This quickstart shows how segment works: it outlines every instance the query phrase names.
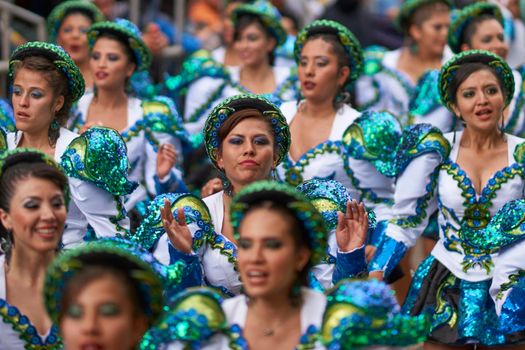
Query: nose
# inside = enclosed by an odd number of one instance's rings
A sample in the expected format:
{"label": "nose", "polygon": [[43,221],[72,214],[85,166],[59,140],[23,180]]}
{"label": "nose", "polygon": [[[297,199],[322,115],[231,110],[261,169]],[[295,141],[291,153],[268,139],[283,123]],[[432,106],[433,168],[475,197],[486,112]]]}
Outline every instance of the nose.
{"label": "nose", "polygon": [[256,263],[260,263],[264,261],[264,259],[263,248],[261,244],[255,244],[252,252],[251,257],[253,259],[252,262]]}
{"label": "nose", "polygon": [[246,155],[254,155],[255,153],[255,148],[253,142],[245,142],[244,145],[245,145],[243,154]]}
{"label": "nose", "polygon": [[477,103],[481,105],[484,105],[488,103],[488,99],[487,94],[484,90],[482,93],[478,94],[479,97]]}
{"label": "nose", "polygon": [[51,205],[49,204],[43,204],[41,207],[41,211],[40,213],[41,219],[47,221],[51,221],[55,219],[55,213]]}
{"label": "nose", "polygon": [[314,76],[315,70],[315,66],[313,62],[307,62],[305,66],[305,72],[308,77]]}
{"label": "nose", "polygon": [[80,320],[80,328],[83,334],[90,335],[95,334],[97,333],[99,328],[98,326],[98,322],[97,315],[95,311],[96,310],[86,310],[86,308]]}
{"label": "nose", "polygon": [[29,105],[29,94],[25,93],[22,93],[18,98],[18,105],[21,107],[28,107]]}

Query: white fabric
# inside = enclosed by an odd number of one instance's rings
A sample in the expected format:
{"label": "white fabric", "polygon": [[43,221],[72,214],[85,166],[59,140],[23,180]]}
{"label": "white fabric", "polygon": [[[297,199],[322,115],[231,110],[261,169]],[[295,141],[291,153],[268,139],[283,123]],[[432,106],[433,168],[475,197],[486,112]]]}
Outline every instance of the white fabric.
{"label": "white fabric", "polygon": [[[319,152],[312,156],[302,170],[301,174],[304,181],[314,178],[326,178],[336,180],[345,186],[352,197],[359,201],[363,200],[368,207],[374,210],[379,220],[389,219],[391,216],[391,211],[390,206],[382,203],[373,203],[362,197],[362,189],[373,190],[380,198],[392,199],[394,191],[394,181],[378,172],[374,165],[367,161],[350,158],[348,161],[354,177],[359,183],[359,188],[356,188],[345,170],[345,160],[343,156],[344,150],[342,145],[338,152],[331,153],[327,152]],[[336,141],[341,142],[343,134],[352,123],[356,119],[360,116],[360,112],[345,104],[337,111],[328,140],[322,143],[321,145],[325,144],[329,141]],[[297,112],[298,107],[295,102],[287,102],[282,104],[280,108],[288,123],[291,124]],[[283,162],[277,168],[277,172],[280,179],[284,181],[286,179],[285,174],[287,165]],[[299,160],[295,160],[288,154],[288,160],[297,170],[301,169],[300,164],[302,159],[304,159],[304,155]],[[305,154],[312,154],[312,149],[309,149]]]}
{"label": "white fabric", "polygon": [[[301,313],[300,318],[302,335],[306,334],[309,327],[314,326],[319,330],[321,329],[324,312],[326,305],[326,297],[321,293],[306,288],[302,288],[303,303],[301,307]],[[228,326],[237,325],[242,329],[245,324],[248,310],[247,299],[245,295],[239,295],[239,296],[225,300],[222,304]],[[210,341],[202,345],[201,349],[212,350],[230,350],[229,339],[221,333],[211,338]],[[166,349],[173,350],[184,349],[183,344],[179,343],[172,343]],[[312,350],[318,350],[325,349],[321,344],[316,344]]]}
{"label": "white fabric", "polygon": [[[193,135],[201,133],[204,127],[205,122],[209,114],[215,106],[225,99],[242,93],[246,93],[246,90],[241,90],[231,84],[227,84],[219,97],[215,99],[201,115],[199,119],[195,121],[189,120],[196,110],[202,106],[210,97],[225,81],[224,79],[213,78],[209,77],[202,77],[191,84],[188,89],[185,100],[185,107],[184,116],[185,126],[189,133]],[[276,67],[272,67],[277,88],[289,78],[291,72],[290,68],[284,67]],[[230,74],[231,81],[237,85],[240,81],[240,67],[230,66],[226,68]],[[288,101],[294,98],[293,90],[290,89],[279,97],[284,101]]]}
{"label": "white fabric", "polygon": [[[127,127],[121,134],[126,140],[127,152],[130,166],[128,179],[139,183],[139,187],[132,193],[125,197],[125,207],[127,211],[133,209],[138,202],[148,199],[148,194],[156,195],[155,184],[154,177],[156,173],[156,166],[157,154],[151,143],[147,140],[143,129],[135,136],[130,134],[132,128],[143,119],[144,111],[142,107],[142,101],[133,97],[129,97],[127,111]],[[155,137],[161,144],[170,143],[175,147],[178,162],[182,162],[182,147],[180,140],[165,134],[155,133]],[[81,114],[83,121],[87,115],[89,107],[94,97],[93,92],[85,95],[78,102],[77,110]],[[178,177],[180,178],[180,172],[175,171]],[[128,139],[128,133],[132,137]]]}
{"label": "white fabric", "polygon": [[[455,214],[455,218],[451,215],[444,216],[443,209],[439,211],[440,238],[431,254],[454,274],[458,278],[473,282],[487,280],[493,277],[494,270],[490,274],[478,265],[470,268],[465,272],[462,265],[464,254],[460,243],[455,246],[460,252],[449,250],[445,245],[445,232],[443,232],[445,225],[449,225],[447,233],[448,237],[461,241],[457,231],[460,227],[465,211],[464,198],[457,182],[445,169],[440,169],[439,174],[437,188],[433,195],[425,212],[427,214],[419,225],[410,229],[404,229],[391,222],[387,228],[387,235],[397,241],[403,243],[407,246],[413,246],[416,240],[427,225],[429,214],[432,214],[437,207],[439,201],[440,206]],[[415,214],[416,206],[415,201],[426,192],[425,187],[429,181],[429,176],[438,165],[439,159],[435,153],[427,153],[413,160],[399,177],[396,185],[395,204],[393,208],[394,218],[403,218]],[[496,191],[496,195],[492,200],[492,205],[489,209],[491,217],[509,201],[523,197],[525,186],[525,180],[518,175],[504,183]],[[515,163],[513,153],[517,145],[521,143],[523,139],[507,134],[508,152],[508,165]],[[452,144],[453,133],[445,135],[453,147],[450,154],[450,161],[455,162],[457,158],[462,133],[458,132],[456,143]],[[498,261],[498,252],[491,255],[493,261]],[[475,197],[479,199],[479,193]]]}
{"label": "white fabric", "polygon": [[[19,334],[13,330],[12,325],[3,321],[2,316],[0,316],[0,349],[5,350],[21,350],[25,349],[26,342],[19,338]],[[6,284],[5,255],[0,255],[0,300],[6,301],[7,288]],[[50,333],[51,329],[44,335],[38,335],[44,343],[46,339]]]}
{"label": "white fabric", "polygon": [[[68,215],[66,219],[66,224],[62,240],[65,249],[72,248],[83,243],[83,239],[87,231],[88,223],[93,229],[98,237],[109,237],[114,236],[119,232],[114,224],[110,222],[110,217],[118,215],[117,204],[115,197],[106,191],[88,182],[76,178],[68,177],[69,183],[71,199],[68,209]],[[54,158],[59,164],[62,156],[71,142],[79,135],[61,127],[59,137],[56,144]],[[7,137],[8,149],[15,149],[22,138],[22,132],[19,131],[15,137],[16,133],[9,133]],[[129,229],[129,219],[125,218],[119,222],[120,226]]]}

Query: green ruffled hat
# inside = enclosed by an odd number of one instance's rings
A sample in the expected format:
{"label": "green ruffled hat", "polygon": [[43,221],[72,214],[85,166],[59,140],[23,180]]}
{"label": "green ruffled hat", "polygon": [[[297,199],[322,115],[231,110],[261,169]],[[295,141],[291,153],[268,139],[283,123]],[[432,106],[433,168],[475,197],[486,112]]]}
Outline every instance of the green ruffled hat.
{"label": "green ruffled hat", "polygon": [[79,69],[63,48],[54,44],[43,42],[34,41],[18,46],[13,53],[9,62],[9,76],[12,82],[13,81],[14,75],[14,64],[23,60],[28,57],[35,56],[40,56],[48,59],[66,76],[68,83],[68,96],[65,98],[72,100],[73,103],[77,101],[83,96],[85,89],[85,83],[82,75]]}
{"label": "green ruffled hat", "polygon": [[[0,177],[8,167],[21,163],[44,163],[54,168],[63,173],[64,171],[58,164],[56,161],[46,154],[36,149],[30,148],[18,148],[1,152],[2,148],[0,144]],[[66,206],[69,204],[70,198],[70,194],[69,183],[66,182],[65,186],[62,189]],[[0,129],[0,143],[2,142],[2,132]]]}
{"label": "green ruffled hat", "polygon": [[327,295],[327,306],[324,314],[321,335],[321,342],[329,348],[335,348],[344,350],[351,349],[357,349],[376,345],[405,347],[425,341],[430,330],[430,318],[426,315],[410,316],[402,313],[392,291],[385,283],[375,280],[347,280],[340,281]]}
{"label": "green ruffled hat", "polygon": [[463,43],[463,36],[465,30],[473,20],[483,15],[489,15],[495,18],[503,27],[504,23],[503,15],[499,7],[495,4],[483,2],[476,2],[456,12],[449,28],[447,40],[449,46],[454,53],[458,53],[461,52],[461,46]]}
{"label": "green ruffled hat", "polygon": [[462,64],[469,63],[482,63],[494,69],[503,81],[505,93],[505,106],[508,106],[512,100],[515,88],[515,84],[512,70],[507,63],[507,62],[497,55],[488,51],[482,50],[468,50],[460,53],[456,55],[442,66],[439,76],[438,83],[439,92],[442,103],[451,111],[453,112],[452,105],[453,98],[450,96],[449,85],[453,79],[458,69]]}
{"label": "green ruffled hat", "polygon": [[239,17],[243,14],[251,14],[259,17],[271,34],[277,41],[277,46],[284,44],[286,40],[286,33],[281,23],[281,15],[277,9],[268,1],[264,0],[257,0],[250,4],[241,4],[233,10],[231,17],[235,26]]}
{"label": "green ruffled hat", "polygon": [[64,293],[68,283],[76,274],[91,266],[99,266],[117,269],[127,275],[137,286],[140,293],[141,304],[139,309],[147,315],[149,326],[155,324],[162,312],[164,304],[163,287],[162,277],[155,267],[161,265],[149,252],[137,246],[122,238],[106,238],[91,242],[77,248],[61,252],[47,269],[44,287],[44,299],[46,308],[54,324],[59,324],[59,316],[64,312],[61,310]]}
{"label": "green ruffled hat", "polygon": [[230,117],[234,112],[250,108],[258,109],[271,124],[278,150],[277,159],[277,165],[285,158],[289,150],[291,137],[287,121],[278,107],[264,98],[253,94],[241,94],[226,99],[214,108],[208,117],[205,124],[203,133],[205,146],[209,157],[217,169],[220,170],[217,163],[218,149],[220,145],[219,138],[219,130],[228,117]]}
{"label": "green ruffled hat", "polygon": [[56,42],[59,30],[62,24],[62,22],[70,13],[79,12],[91,19],[92,23],[100,22],[106,20],[103,14],[93,2],[85,0],[69,0],[61,3],[54,8],[47,18],[48,38],[50,42]]}
{"label": "green ruffled hat", "polygon": [[111,128],[96,126],[89,129],[71,142],[61,159],[61,164],[68,176],[88,181],[105,190],[114,195],[127,195],[133,192],[138,185],[136,182],[131,181],[127,179],[129,163],[126,144],[118,132]]}
{"label": "green ruffled hat", "polygon": [[323,217],[304,195],[292,187],[286,184],[273,181],[258,181],[245,187],[233,198],[230,212],[232,225],[234,232],[234,237],[238,240],[240,237],[239,229],[241,222],[251,205],[264,201],[270,201],[284,205],[292,211],[297,218],[304,226],[307,232],[308,238],[308,245],[312,252],[310,260],[312,265],[316,265],[325,257],[327,249],[327,230],[325,226]]}
{"label": "green ruffled hat", "polygon": [[136,68],[137,71],[147,70],[151,64],[152,56],[150,50],[142,39],[140,31],[136,25],[130,21],[122,18],[118,18],[113,21],[106,21],[93,24],[89,29],[87,33],[89,46],[92,49],[96,41],[100,35],[106,32],[113,34],[121,38],[129,47],[133,53],[135,58],[137,67]]}
{"label": "green ruffled hat", "polygon": [[299,62],[301,52],[306,42],[309,37],[318,34],[335,34],[339,39],[339,41],[343,47],[348,59],[348,64],[350,68],[350,73],[348,78],[346,84],[352,83],[359,78],[363,71],[364,55],[360,42],[348,28],[341,24],[335,21],[322,19],[314,21],[302,29],[297,36],[294,50],[294,54],[296,62]]}
{"label": "green ruffled hat", "polygon": [[412,15],[421,7],[425,6],[429,4],[440,2],[445,4],[451,8],[453,7],[452,1],[448,0],[405,0],[401,6],[399,10],[398,14],[394,22],[398,29],[407,35]]}

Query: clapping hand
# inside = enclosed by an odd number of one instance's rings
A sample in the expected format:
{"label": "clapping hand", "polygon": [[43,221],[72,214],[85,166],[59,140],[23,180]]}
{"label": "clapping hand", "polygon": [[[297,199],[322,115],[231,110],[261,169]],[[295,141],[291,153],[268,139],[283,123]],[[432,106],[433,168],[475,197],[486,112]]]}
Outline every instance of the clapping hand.
{"label": "clapping hand", "polygon": [[347,201],[346,214],[338,212],[338,221],[336,229],[336,241],[340,251],[345,252],[351,251],[364,245],[367,237],[368,225],[368,216],[363,203],[358,204],[356,200]]}
{"label": "clapping hand", "polygon": [[184,211],[182,208],[177,209],[177,220],[174,219],[169,199],[164,199],[164,206],[160,210],[163,226],[173,247],[186,254],[192,254],[192,236],[186,223]]}

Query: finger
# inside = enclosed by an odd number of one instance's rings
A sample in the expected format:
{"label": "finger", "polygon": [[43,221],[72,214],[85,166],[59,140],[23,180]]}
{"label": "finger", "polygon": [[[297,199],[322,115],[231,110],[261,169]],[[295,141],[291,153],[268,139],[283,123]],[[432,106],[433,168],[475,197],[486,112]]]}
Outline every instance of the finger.
{"label": "finger", "polygon": [[345,228],[346,226],[345,215],[341,212],[338,211],[337,214],[337,231],[339,231]]}
{"label": "finger", "polygon": [[353,220],[354,219],[353,214],[352,205],[351,201],[349,201],[347,202],[346,211],[346,219],[351,220]]}
{"label": "finger", "polygon": [[366,211],[364,207],[364,204],[361,202],[358,206],[359,217],[359,221],[361,222],[365,222],[363,221],[367,220],[367,215]]}
{"label": "finger", "polygon": [[178,224],[182,226],[187,224],[186,223],[185,216],[183,208],[179,208],[177,211],[177,218]]}
{"label": "finger", "polygon": [[171,204],[169,200],[167,199],[165,199],[164,206],[166,214],[166,221],[167,219],[170,223],[174,221],[173,212],[172,214]]}

